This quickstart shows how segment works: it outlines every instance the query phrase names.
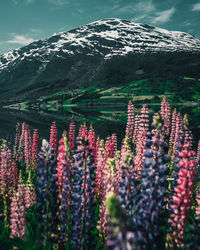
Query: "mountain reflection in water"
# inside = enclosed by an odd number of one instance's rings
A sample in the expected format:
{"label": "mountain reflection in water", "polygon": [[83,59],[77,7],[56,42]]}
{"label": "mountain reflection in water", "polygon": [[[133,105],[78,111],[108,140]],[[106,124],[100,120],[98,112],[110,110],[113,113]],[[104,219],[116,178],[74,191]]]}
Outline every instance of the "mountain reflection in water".
{"label": "mountain reflection in water", "polygon": [[[96,133],[100,138],[104,138],[113,134],[116,133],[118,137],[118,141],[121,142],[122,138],[124,137],[127,117],[127,104],[123,104],[116,107],[111,106],[103,107],[94,107],[90,108],[81,106],[70,107],[66,110],[62,108],[58,109],[38,110],[28,110],[24,111],[12,109],[0,109],[0,137],[5,139],[8,135],[14,137],[16,124],[18,122],[22,123],[23,122],[27,123],[31,129],[37,128],[40,134],[40,138],[44,138],[49,139],[49,132],[51,124],[55,120],[58,128],[59,136],[61,136],[64,130],[68,130],[70,122],[74,121],[76,125],[76,131],[78,134],[78,129],[80,125],[85,121],[88,126],[92,123]],[[171,111],[175,108],[177,109],[177,112],[181,112],[181,115],[188,114],[189,116],[189,126],[192,131],[194,138],[195,145],[196,144],[200,134],[200,105],[176,103],[177,104],[171,104]],[[150,113],[150,118],[155,112],[159,112],[160,108],[160,104],[148,104],[149,109]],[[134,105],[136,114],[140,112],[142,105]]]}

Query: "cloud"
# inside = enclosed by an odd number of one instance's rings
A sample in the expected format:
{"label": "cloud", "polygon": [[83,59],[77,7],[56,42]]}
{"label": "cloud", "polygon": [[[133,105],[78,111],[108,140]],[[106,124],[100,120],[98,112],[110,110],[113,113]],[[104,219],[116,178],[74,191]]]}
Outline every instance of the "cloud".
{"label": "cloud", "polygon": [[58,7],[61,7],[68,4],[70,2],[67,0],[48,0],[48,2]]}
{"label": "cloud", "polygon": [[134,22],[139,22],[143,20],[150,22],[153,16],[156,11],[156,8],[152,0],[149,1],[145,0],[143,1],[141,1],[134,6],[134,12],[131,12],[135,14],[134,16],[135,17],[130,20]]}
{"label": "cloud", "polygon": [[153,5],[153,1],[142,1],[138,3],[135,7],[136,11],[141,11],[145,13],[149,13],[155,11],[155,8],[156,10],[154,3]]}
{"label": "cloud", "polygon": [[39,29],[35,28],[30,28],[28,31],[28,33],[30,33],[34,35],[34,36],[37,35],[43,34],[43,31]]}
{"label": "cloud", "polygon": [[189,21],[184,21],[182,25],[180,26],[191,26],[193,24]]}
{"label": "cloud", "polygon": [[15,6],[18,5],[18,0],[12,0],[12,2]]}
{"label": "cloud", "polygon": [[175,8],[173,7],[167,10],[161,11],[156,13],[156,18],[155,16],[151,22],[155,24],[156,23],[165,23],[169,21],[172,16],[175,12]]}
{"label": "cloud", "polygon": [[122,7],[121,8],[120,4],[117,4],[112,7],[112,9],[116,15],[117,14],[132,13],[136,12],[149,13],[155,11],[155,7],[152,0],[146,0],[136,3],[138,4],[132,3],[128,4]]}
{"label": "cloud", "polygon": [[12,39],[7,41],[6,43],[10,44],[14,44],[25,45],[29,44],[35,40],[27,35],[21,35],[13,34],[12,33],[13,37]]}
{"label": "cloud", "polygon": [[192,11],[200,11],[200,2],[197,3],[192,6]]}
{"label": "cloud", "polygon": [[144,19],[149,15],[146,14],[144,15],[140,15],[135,17],[131,19],[131,21],[136,22],[140,21]]}
{"label": "cloud", "polygon": [[19,3],[23,3],[30,4],[35,2],[35,0],[26,0],[22,1],[18,0],[12,0],[12,2],[16,7]]}

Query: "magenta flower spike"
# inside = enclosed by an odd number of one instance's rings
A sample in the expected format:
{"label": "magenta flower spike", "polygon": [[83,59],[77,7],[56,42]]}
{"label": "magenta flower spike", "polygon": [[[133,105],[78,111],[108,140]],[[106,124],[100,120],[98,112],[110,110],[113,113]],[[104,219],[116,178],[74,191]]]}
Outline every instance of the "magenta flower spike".
{"label": "magenta flower spike", "polygon": [[114,146],[114,156],[116,154],[117,150],[117,135],[114,133],[113,132],[111,139],[112,137],[112,142]]}
{"label": "magenta flower spike", "polygon": [[14,193],[11,199],[10,220],[11,224],[10,229],[11,227],[11,233],[10,237],[12,238],[16,236],[22,239],[23,240],[25,240],[26,223],[25,216],[25,208],[23,196],[23,191],[21,185],[18,186],[18,191]]}
{"label": "magenta flower spike", "polygon": [[39,152],[39,145],[40,143],[39,138],[39,134],[37,129],[35,129],[33,133],[33,137],[32,150],[32,160],[33,164],[37,164],[37,160]]}
{"label": "magenta flower spike", "polygon": [[128,115],[126,127],[126,137],[127,137],[131,139],[133,135],[134,118],[134,107],[131,101],[129,101],[128,106]]}
{"label": "magenta flower spike", "polygon": [[171,207],[173,211],[170,216],[169,222],[172,226],[173,230],[172,237],[173,235],[174,240],[178,247],[185,247],[183,242],[184,238],[184,232],[187,225],[188,211],[190,210],[192,201],[192,196],[194,192],[193,188],[196,182],[195,179],[197,172],[197,162],[194,158],[196,153],[190,149],[188,144],[183,144],[181,152],[178,154],[181,159],[179,162],[180,169],[178,173],[178,178],[176,187],[174,189],[174,194],[172,199],[173,203]]}
{"label": "magenta flower spike", "polygon": [[20,137],[20,123],[17,123],[16,128],[15,140],[14,145],[14,155],[18,154],[17,153],[17,150],[19,145]]}
{"label": "magenta flower spike", "polygon": [[25,137],[24,135],[25,139],[24,137],[25,143],[25,152],[24,150],[25,156],[25,161],[27,170],[30,170],[32,163],[32,143],[31,132],[29,128],[28,129],[28,125],[25,129]]}
{"label": "magenta flower spike", "polygon": [[99,215],[100,219],[99,219],[97,228],[98,228],[100,233],[100,237],[101,237],[105,238],[107,234],[108,218],[107,212],[106,209],[106,197],[107,193],[111,192],[117,192],[118,182],[117,184],[118,176],[116,169],[116,164],[115,159],[111,158],[108,158],[106,162],[106,164],[104,168],[104,177],[102,181],[103,186],[101,187],[103,188],[102,193],[102,202],[100,206],[100,211]]}
{"label": "magenta flower spike", "polygon": [[167,102],[165,97],[164,97],[161,103],[161,117],[162,117],[164,121],[164,127],[166,136],[167,134],[168,136],[170,132],[171,118],[171,108],[169,102]]}
{"label": "magenta flower spike", "polygon": [[12,179],[13,175],[15,171],[13,171],[14,169],[12,167],[12,159],[11,150],[9,149],[5,150],[2,150],[1,153],[1,160],[0,177],[0,186],[2,190],[6,189],[6,187],[12,186],[15,181],[15,180]]}
{"label": "magenta flower spike", "polygon": [[134,126],[133,139],[133,143],[136,144],[137,143],[137,139],[139,128],[140,120],[140,116],[137,114],[135,117]]}
{"label": "magenta flower spike", "polygon": [[97,137],[96,144],[95,154],[94,158],[94,162],[95,166],[97,165],[98,153],[100,146],[100,139],[101,138]]}
{"label": "magenta flower spike", "polygon": [[54,121],[51,126],[50,131],[50,143],[49,143],[51,148],[54,150],[55,156],[57,156],[58,139],[58,133],[56,125],[56,122]]}
{"label": "magenta flower spike", "polygon": [[95,182],[96,186],[95,191],[97,198],[101,201],[104,195],[104,191],[105,185],[104,187],[105,171],[106,157],[105,152],[103,139],[99,144],[97,152],[96,170],[96,175]]}
{"label": "magenta flower spike", "polygon": [[199,217],[200,215],[200,185],[199,185],[196,190],[196,201],[197,205],[196,210],[196,216]]}
{"label": "magenta flower spike", "polygon": [[19,151],[23,145],[25,137],[25,130],[27,126],[25,123],[22,123],[22,130],[19,142]]}
{"label": "magenta flower spike", "polygon": [[197,161],[200,161],[200,139],[198,142],[197,156]]}
{"label": "magenta flower spike", "polygon": [[130,145],[129,142],[128,138],[124,138],[122,142],[120,156],[121,154],[121,161],[125,161],[126,157],[126,155],[131,153]]}
{"label": "magenta flower spike", "polygon": [[170,141],[170,145],[171,147],[174,143],[176,130],[176,125],[177,113],[175,108],[172,114],[172,119],[171,128],[170,139],[169,143]]}
{"label": "magenta flower spike", "polygon": [[82,139],[88,138],[88,131],[85,121],[84,124],[80,126],[78,136],[80,138],[84,138]]}
{"label": "magenta flower spike", "polygon": [[29,171],[28,175],[28,179],[26,184],[21,184],[22,189],[23,191],[23,195],[25,207],[26,210],[30,208],[32,206],[36,204],[36,196],[35,187],[32,182],[31,177],[31,171]]}
{"label": "magenta flower spike", "polygon": [[108,137],[106,138],[105,147],[106,155],[106,159],[109,158],[114,158],[115,152],[115,145],[112,139],[112,137]]}
{"label": "magenta flower spike", "polygon": [[18,184],[19,174],[19,170],[18,166],[16,162],[12,162],[11,167],[11,174],[12,186],[16,186]]}
{"label": "magenta flower spike", "polygon": [[143,169],[144,154],[146,149],[145,144],[146,146],[146,133],[145,128],[141,128],[140,133],[139,131],[138,142],[136,148],[136,155],[134,163],[135,161],[135,169],[137,173],[137,177],[139,180]]}
{"label": "magenta flower spike", "polygon": [[63,136],[59,141],[58,154],[57,161],[57,165],[56,169],[57,171],[56,175],[57,179],[56,185],[57,183],[59,192],[61,192],[62,187],[63,183],[63,175],[64,173],[63,166],[67,164],[66,159],[66,151],[65,147],[64,138]]}
{"label": "magenta flower spike", "polygon": [[75,126],[74,122],[71,122],[69,126],[69,140],[68,141],[70,150],[73,152],[74,152],[75,148]]}
{"label": "magenta flower spike", "polygon": [[96,135],[93,127],[92,126],[91,124],[90,129],[88,132],[88,136],[89,146],[92,151],[91,153],[95,158],[96,152]]}
{"label": "magenta flower spike", "polygon": [[24,156],[25,141],[25,132],[27,128],[27,125],[24,123],[22,123],[22,130],[19,141],[18,152],[18,160],[20,161],[24,160],[25,154]]}
{"label": "magenta flower spike", "polygon": [[[139,130],[142,128],[144,128],[146,132],[148,132],[149,126],[149,110],[147,105],[145,104],[143,104],[141,111],[139,126]],[[139,137],[139,134],[138,135]]]}
{"label": "magenta flower spike", "polygon": [[178,136],[179,138],[179,133],[182,129],[183,125],[183,120],[180,113],[178,113],[176,118],[176,122],[175,135],[174,140],[173,151],[175,152],[176,148],[175,141],[176,143]]}

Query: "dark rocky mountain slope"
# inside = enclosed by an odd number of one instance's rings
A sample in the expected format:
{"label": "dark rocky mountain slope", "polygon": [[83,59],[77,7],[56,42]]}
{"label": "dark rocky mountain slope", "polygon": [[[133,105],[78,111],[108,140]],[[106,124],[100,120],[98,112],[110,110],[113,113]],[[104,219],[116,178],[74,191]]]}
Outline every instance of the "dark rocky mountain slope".
{"label": "dark rocky mountain slope", "polygon": [[0,98],[5,101],[5,98],[12,99],[17,97],[21,98],[36,97],[64,89],[72,89],[90,85],[98,81],[106,85],[122,84],[131,81],[143,78],[152,78],[156,77],[165,78],[188,76],[196,78],[200,78],[200,40],[186,33],[175,31],[169,31],[151,26],[118,19],[104,19],[69,31],[56,34],[44,40],[36,41],[26,46],[0,56]]}

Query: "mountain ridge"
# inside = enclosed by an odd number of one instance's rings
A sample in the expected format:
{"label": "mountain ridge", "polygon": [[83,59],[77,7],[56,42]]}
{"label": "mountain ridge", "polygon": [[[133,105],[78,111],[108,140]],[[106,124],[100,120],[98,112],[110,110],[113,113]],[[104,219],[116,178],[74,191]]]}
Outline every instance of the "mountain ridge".
{"label": "mountain ridge", "polygon": [[[0,55],[0,71],[3,65],[2,60],[13,61],[19,58],[18,51],[28,49],[31,53],[24,52],[24,58],[32,53],[32,55],[39,50],[43,50],[46,42],[46,53],[62,50],[66,53],[73,54],[73,51],[65,48],[64,45],[76,46],[86,47],[88,45],[93,47],[93,53],[97,52],[103,56],[102,52],[95,48],[95,40],[91,44],[92,36],[97,36],[112,41],[116,41],[121,39],[121,43],[124,47],[121,53],[125,52],[125,54],[131,52],[144,52],[151,51],[149,52],[166,51],[182,51],[180,50],[189,51],[200,51],[200,40],[187,33],[179,31],[170,31],[161,28],[155,27],[145,24],[136,23],[115,18],[110,18],[101,20],[64,32],[56,33],[45,39],[35,41],[23,47],[7,53]],[[113,55],[121,55],[113,53],[114,54],[106,54],[106,59]],[[128,35],[123,33],[125,30],[127,33],[130,28]],[[148,35],[148,34],[150,29],[152,34]],[[142,44],[145,42],[149,43],[146,45]],[[128,40],[131,44],[126,44]],[[41,43],[43,46],[38,48]],[[126,37],[123,39],[123,34]],[[33,48],[37,45],[36,49]],[[84,43],[88,43],[85,46]]]}
{"label": "mountain ridge", "polygon": [[115,18],[111,18],[101,20],[64,32],[58,33],[46,39],[36,41],[19,49],[4,54],[0,56],[0,88],[1,92],[0,97],[12,97],[16,95],[23,95],[27,93],[36,95],[50,88],[54,89],[73,88],[73,86],[93,84],[91,83],[100,81],[106,84],[113,84],[117,81],[121,83],[147,76],[150,77],[173,75],[188,75],[194,77],[198,77],[199,73],[197,69],[200,65],[199,57],[200,53],[200,40],[186,33],[177,31],[169,31],[151,26],[146,24],[140,24]]}

